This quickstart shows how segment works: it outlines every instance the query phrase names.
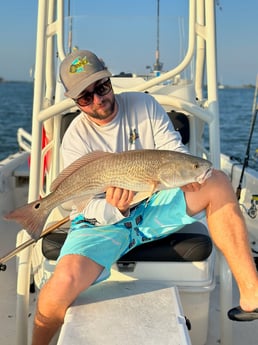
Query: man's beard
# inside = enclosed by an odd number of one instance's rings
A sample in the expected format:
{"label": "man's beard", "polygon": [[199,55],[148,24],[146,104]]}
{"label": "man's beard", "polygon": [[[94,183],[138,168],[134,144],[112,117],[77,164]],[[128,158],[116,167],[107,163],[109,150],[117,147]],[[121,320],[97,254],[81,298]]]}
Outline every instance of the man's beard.
{"label": "man's beard", "polygon": [[[103,120],[107,119],[114,113],[116,104],[115,101],[115,97],[111,98],[113,99],[107,99],[105,100],[100,104],[94,107],[91,112],[87,112],[87,114],[88,116],[98,120]],[[103,105],[106,108],[102,108]]]}

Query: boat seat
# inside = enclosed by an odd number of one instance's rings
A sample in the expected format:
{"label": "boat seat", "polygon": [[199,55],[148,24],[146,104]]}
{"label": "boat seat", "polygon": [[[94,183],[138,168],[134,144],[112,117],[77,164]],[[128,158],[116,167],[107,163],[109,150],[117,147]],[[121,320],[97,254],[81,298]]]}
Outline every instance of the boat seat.
{"label": "boat seat", "polygon": [[[184,226],[180,231],[179,231],[168,236],[167,237],[143,244],[133,249],[118,260],[118,263],[145,261],[168,262],[181,262],[204,261],[209,257],[212,251],[212,242],[207,232],[206,226],[202,222],[198,222]],[[47,235],[42,239],[42,254],[49,260],[56,260],[59,255],[62,246],[67,236],[67,228],[61,228]]]}
{"label": "boat seat", "polygon": [[172,111],[167,112],[168,115],[173,124],[174,127],[177,132],[178,130],[180,134],[182,139],[183,144],[186,145],[188,142],[189,144],[190,136],[190,129],[188,116],[183,113],[174,111],[175,110],[170,110]]}
{"label": "boat seat", "polygon": [[63,115],[62,117],[60,131],[60,141],[62,141],[64,135],[69,126],[73,120],[73,119],[77,117],[81,112],[78,108],[76,111],[69,112]]}

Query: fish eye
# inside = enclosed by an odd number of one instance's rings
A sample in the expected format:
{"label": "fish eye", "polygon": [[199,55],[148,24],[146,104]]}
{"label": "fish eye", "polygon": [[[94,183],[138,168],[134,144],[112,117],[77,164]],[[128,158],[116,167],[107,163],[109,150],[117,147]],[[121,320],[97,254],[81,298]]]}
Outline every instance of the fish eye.
{"label": "fish eye", "polygon": [[196,164],[195,162],[194,167],[196,170],[199,166],[199,164],[197,163]]}

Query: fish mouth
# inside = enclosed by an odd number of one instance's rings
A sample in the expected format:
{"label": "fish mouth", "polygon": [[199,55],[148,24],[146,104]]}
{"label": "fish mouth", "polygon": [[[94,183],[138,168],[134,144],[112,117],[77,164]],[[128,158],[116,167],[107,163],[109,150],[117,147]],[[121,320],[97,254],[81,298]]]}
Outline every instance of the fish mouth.
{"label": "fish mouth", "polygon": [[210,168],[208,169],[207,169],[204,173],[197,177],[197,181],[199,184],[203,184],[206,180],[207,179],[212,175],[212,170],[214,169]]}

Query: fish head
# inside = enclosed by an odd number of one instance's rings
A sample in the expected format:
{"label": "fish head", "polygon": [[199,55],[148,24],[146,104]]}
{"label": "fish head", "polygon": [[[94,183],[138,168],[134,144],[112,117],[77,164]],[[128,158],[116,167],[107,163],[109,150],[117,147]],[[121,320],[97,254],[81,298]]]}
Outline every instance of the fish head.
{"label": "fish head", "polygon": [[160,167],[159,176],[160,183],[166,188],[171,188],[180,187],[194,182],[203,183],[207,178],[211,176],[212,167],[212,163],[208,160],[186,154],[181,157],[177,157],[172,161],[168,162],[164,164]]}

